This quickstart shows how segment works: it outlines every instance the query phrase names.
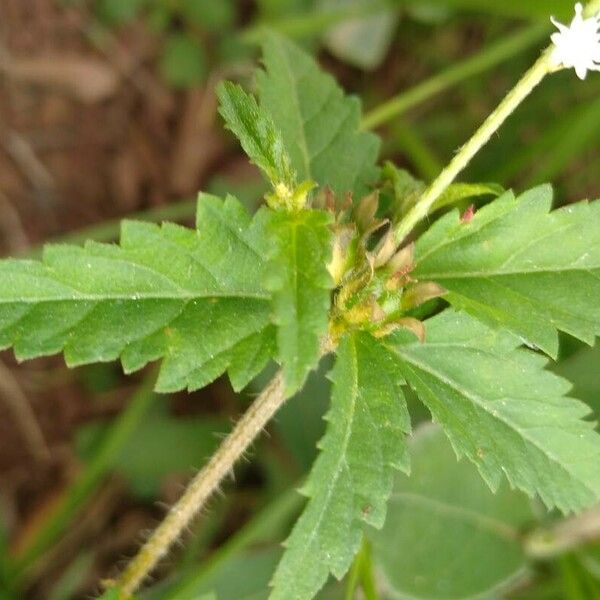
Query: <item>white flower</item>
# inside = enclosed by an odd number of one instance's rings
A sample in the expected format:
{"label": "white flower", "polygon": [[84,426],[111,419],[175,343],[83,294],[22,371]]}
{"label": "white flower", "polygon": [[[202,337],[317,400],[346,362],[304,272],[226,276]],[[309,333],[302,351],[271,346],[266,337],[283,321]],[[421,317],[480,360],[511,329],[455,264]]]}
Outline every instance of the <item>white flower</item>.
{"label": "white flower", "polygon": [[551,18],[552,22],[559,30],[550,37],[555,46],[551,54],[550,59],[553,65],[568,68],[574,68],[578,77],[582,80],[586,78],[587,71],[600,71],[600,14],[589,18],[583,18],[583,7],[581,3],[577,3],[575,7],[576,14],[569,27]]}

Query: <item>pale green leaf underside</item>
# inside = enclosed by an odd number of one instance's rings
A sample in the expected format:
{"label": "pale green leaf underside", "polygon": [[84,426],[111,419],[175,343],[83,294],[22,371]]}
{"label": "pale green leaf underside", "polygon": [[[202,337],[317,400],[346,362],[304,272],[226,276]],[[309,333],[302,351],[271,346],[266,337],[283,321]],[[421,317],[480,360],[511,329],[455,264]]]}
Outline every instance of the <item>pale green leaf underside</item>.
{"label": "pale green leaf underside", "polygon": [[462,223],[456,210],[440,219],[416,243],[416,278],[438,281],[449,292],[445,297],[452,305],[466,310],[487,322],[509,329],[526,343],[556,357],[558,350],[558,329],[591,344],[600,330],[600,202],[583,202],[550,212],[553,193],[548,185],[528,191],[517,199],[510,192],[478,212],[470,223]]}
{"label": "pale green leaf underside", "polygon": [[374,561],[386,582],[386,588],[394,590],[400,597],[415,600],[485,598],[504,598],[502,591],[525,573],[527,563],[521,543],[521,532],[534,518],[531,501],[524,495],[502,484],[496,493],[492,493],[470,461],[457,461],[447,439],[439,427],[428,424],[420,428],[410,439],[411,477],[398,473],[388,507],[388,513],[384,527],[379,531],[370,532],[369,537],[373,544]]}
{"label": "pale green leaf underside", "polygon": [[288,396],[299,390],[311,369],[315,367],[320,357],[320,341],[327,331],[332,282],[326,266],[330,260],[332,241],[329,213],[316,210],[303,210],[294,212],[278,211],[269,213],[267,229],[269,233],[272,259],[268,267],[267,286],[272,293],[273,318],[277,328],[278,359],[282,366]]}
{"label": "pale green leaf underside", "polygon": [[408,470],[405,437],[410,428],[408,413],[396,373],[395,358],[368,334],[356,334],[343,339],[337,351],[337,360],[331,376],[334,385],[331,408],[326,418],[328,422],[327,432],[320,443],[321,452],[316,461],[303,492],[311,498],[286,543],[286,550],[273,579],[272,600],[310,600],[325,583],[330,572],[339,579],[346,573],[360,544],[364,524],[380,528],[385,520],[386,502],[391,491],[394,469]]}
{"label": "pale green leaf underside", "polygon": [[361,108],[358,98],[346,96],[331,76],[323,72],[311,57],[297,46],[279,35],[272,32],[266,33],[263,48],[263,59],[266,71],[258,73],[258,90],[261,104],[271,115],[286,144],[293,166],[300,180],[312,180],[323,186],[328,185],[337,193],[353,192],[358,196],[362,195],[377,178],[376,162],[378,157],[379,139],[372,134],[360,131]]}
{"label": "pale green leaf underside", "polygon": [[137,222],[122,222],[120,246],[88,242],[84,248],[72,246],[46,246],[42,262],[9,259],[0,262],[0,348],[12,347],[19,360],[62,352],[69,366],[120,358],[126,373],[139,369],[150,361],[164,357],[156,388],[161,391],[174,391],[185,387],[196,389],[202,387],[230,368],[230,375],[236,387],[243,387],[266,363],[272,350],[274,333],[269,324],[269,295],[261,286],[264,268],[263,211],[252,220],[238,201],[230,197],[224,202],[212,196],[201,195],[198,202],[197,231],[166,223],[161,226]]}
{"label": "pale green leaf underside", "polygon": [[511,334],[490,328],[467,314],[449,309],[426,322],[426,343],[419,343],[408,332],[400,331],[385,339],[383,344],[399,358],[400,372],[430,410],[435,421],[440,423],[448,435],[457,454],[466,456],[476,464],[483,477],[493,490],[497,488],[504,473],[512,485],[531,495],[538,494],[548,507],[557,507],[566,512],[579,510],[596,502],[600,496],[600,437],[594,430],[594,424],[583,419],[591,412],[585,404],[565,396],[571,386],[567,381],[545,370],[546,358],[519,346],[519,340]]}
{"label": "pale green leaf underside", "polygon": [[258,106],[254,97],[248,94],[239,86],[230,82],[223,82],[218,89],[218,95],[220,104],[219,111],[225,120],[227,127],[236,135],[249,158],[263,171],[274,185],[281,182],[292,189],[295,183],[295,179],[290,160],[285,148],[281,135],[274,124],[269,114],[262,108]]}

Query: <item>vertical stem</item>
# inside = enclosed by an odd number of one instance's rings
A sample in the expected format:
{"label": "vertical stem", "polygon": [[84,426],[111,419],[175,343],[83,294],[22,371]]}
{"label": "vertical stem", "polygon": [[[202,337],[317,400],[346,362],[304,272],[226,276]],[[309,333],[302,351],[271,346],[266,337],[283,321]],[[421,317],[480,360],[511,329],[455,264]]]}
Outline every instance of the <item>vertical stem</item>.
{"label": "vertical stem", "polygon": [[393,97],[364,115],[362,122],[362,128],[368,130],[374,129],[405,113],[411,108],[422,103],[427,100],[468,78],[483,72],[513,57],[542,39],[547,35],[550,28],[549,24],[537,24],[518,31],[514,34],[484,48],[480,52],[457,63]]}
{"label": "vertical stem", "polygon": [[485,121],[468,142],[461,148],[448,165],[428,188],[417,202],[400,223],[396,226],[395,233],[396,243],[401,244],[417,223],[426,217],[433,204],[468,164],[471,160],[513,112],[553,68],[549,60],[550,53],[548,49],[529,70]]}
{"label": "vertical stem", "polygon": [[359,586],[362,590],[365,600],[378,600],[378,596],[374,577],[371,546],[367,539],[363,538],[361,547],[356,555],[347,579],[347,583],[344,598],[346,600],[355,600]]}
{"label": "vertical stem", "polygon": [[166,517],[145,543],[115,583],[120,592],[120,598],[127,599],[133,594],[190,523],[227,474],[231,471],[236,461],[247,449],[285,400],[282,374],[279,372],[250,407],[208,462],[193,479],[181,498],[171,509]]}
{"label": "vertical stem", "polygon": [[361,549],[354,558],[352,565],[346,579],[346,586],[344,596],[344,600],[353,600],[355,599],[360,580],[360,576],[362,557]]}
{"label": "vertical stem", "polygon": [[366,600],[378,600],[379,596],[377,590],[373,565],[372,548],[370,543],[365,539],[363,542],[362,554],[363,554],[361,583],[363,592]]}

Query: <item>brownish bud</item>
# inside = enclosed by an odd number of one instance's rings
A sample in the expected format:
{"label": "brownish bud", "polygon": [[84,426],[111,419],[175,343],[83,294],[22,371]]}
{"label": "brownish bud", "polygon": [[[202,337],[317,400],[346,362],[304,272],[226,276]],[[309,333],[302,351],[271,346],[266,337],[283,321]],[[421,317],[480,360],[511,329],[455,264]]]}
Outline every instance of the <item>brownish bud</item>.
{"label": "brownish bud", "polygon": [[475,214],[475,206],[474,204],[470,204],[461,216],[461,222],[465,224],[467,224],[471,222]]}
{"label": "brownish bud", "polygon": [[354,220],[357,224],[360,231],[363,232],[367,231],[370,227],[375,218],[379,202],[379,193],[375,191],[370,194],[362,198],[358,204],[354,212]]}
{"label": "brownish bud", "polygon": [[376,337],[384,337],[390,334],[394,331],[400,328],[407,329],[413,333],[422,344],[425,340],[426,336],[426,331],[423,323],[417,319],[410,317],[404,317],[386,324],[382,327],[376,330],[373,334]]}
{"label": "brownish bud", "polygon": [[429,300],[439,297],[445,294],[447,290],[435,282],[419,282],[414,285],[405,291],[402,297],[402,308],[405,310],[409,310],[421,305]]}
{"label": "brownish bud", "polygon": [[376,268],[384,265],[393,257],[396,250],[396,242],[394,234],[391,229],[384,237],[377,251],[375,258],[375,266]]}
{"label": "brownish bud", "polygon": [[376,323],[385,320],[386,316],[387,316],[383,308],[373,298],[372,307],[371,321]]}
{"label": "brownish bud", "polygon": [[414,243],[411,243],[398,251],[388,262],[388,267],[392,273],[400,273],[405,275],[414,269]]}
{"label": "brownish bud", "polygon": [[332,253],[332,258],[327,268],[336,286],[340,283],[348,267],[348,249],[355,235],[355,228],[353,224],[339,228],[335,235]]}

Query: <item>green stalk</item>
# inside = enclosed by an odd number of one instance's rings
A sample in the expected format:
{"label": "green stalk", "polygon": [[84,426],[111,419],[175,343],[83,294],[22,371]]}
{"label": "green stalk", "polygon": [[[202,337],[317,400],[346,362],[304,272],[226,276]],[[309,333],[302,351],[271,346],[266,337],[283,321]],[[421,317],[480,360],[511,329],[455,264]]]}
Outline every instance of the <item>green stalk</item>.
{"label": "green stalk", "polygon": [[91,462],[63,498],[22,556],[17,557],[11,573],[12,579],[22,580],[28,569],[36,562],[38,558],[56,542],[76,516],[79,510],[97,488],[115,463],[122,449],[146,413],[156,396],[153,391],[154,374],[144,381],[129,403],[127,407],[112,426],[102,441]]}
{"label": "green stalk", "polygon": [[366,600],[378,600],[379,597],[377,591],[371,545],[366,538],[363,542],[363,547],[362,551],[363,557],[362,563],[361,582],[362,589]]}
{"label": "green stalk", "polygon": [[360,583],[360,577],[362,557],[362,552],[360,549],[359,552],[354,558],[354,560],[346,578],[346,586],[344,596],[344,600],[354,600]]}
{"label": "green stalk", "polygon": [[550,47],[527,72],[476,132],[473,136],[459,151],[445,168],[428,188],[409,212],[397,225],[394,232],[397,244],[401,244],[416,224],[426,217],[435,202],[506,120],[532,91],[540,84],[547,74],[555,70],[549,61]]}
{"label": "green stalk", "polygon": [[355,558],[349,574],[348,574],[344,600],[354,600],[359,586],[362,590],[365,600],[378,600],[377,590],[376,586],[373,566],[371,546],[367,539],[363,538],[361,547]]}
{"label": "green stalk", "polygon": [[[461,148],[448,165],[431,184],[413,207],[407,214],[396,226],[394,232],[396,242],[399,246],[412,230],[415,225],[427,216],[432,206],[459,174],[468,164],[506,120],[540,83],[550,73],[562,69],[551,64],[550,57],[554,46],[550,45],[536,62],[525,74],[499,105],[484,122],[467,143]],[[585,13],[587,17],[600,12],[600,0],[594,0],[586,6]]]}
{"label": "green stalk", "polygon": [[191,481],[182,496],[128,564],[114,585],[119,591],[119,598],[124,600],[132,596],[189,525],[226,476],[286,400],[282,373],[279,371],[230,432],[210,459]]}
{"label": "green stalk", "polygon": [[486,71],[495,66],[510,59],[542,39],[549,33],[549,26],[545,24],[538,24],[521,30],[511,36],[491,45],[478,54],[455,65],[391,99],[365,115],[361,125],[365,129],[373,129],[404,113],[411,108],[423,102],[468,78]]}

